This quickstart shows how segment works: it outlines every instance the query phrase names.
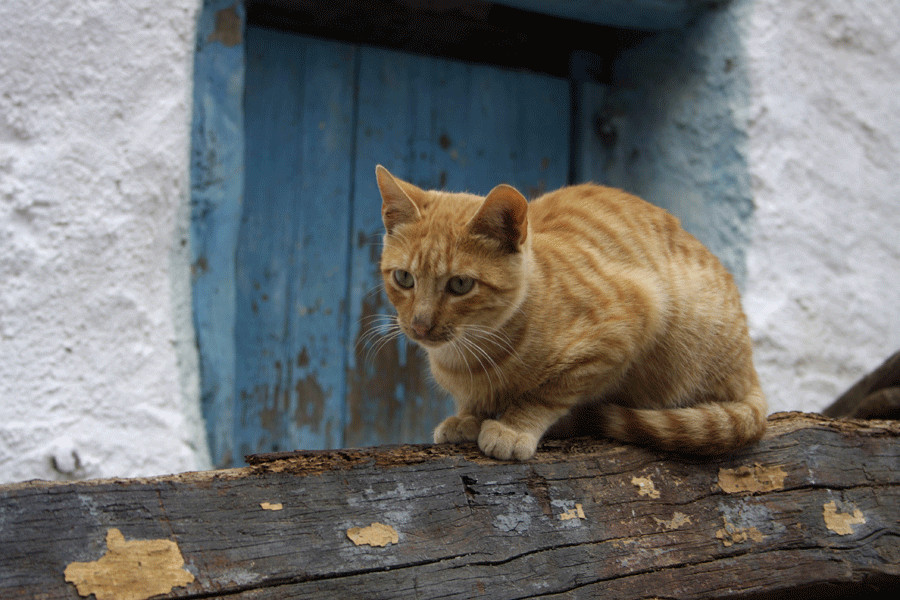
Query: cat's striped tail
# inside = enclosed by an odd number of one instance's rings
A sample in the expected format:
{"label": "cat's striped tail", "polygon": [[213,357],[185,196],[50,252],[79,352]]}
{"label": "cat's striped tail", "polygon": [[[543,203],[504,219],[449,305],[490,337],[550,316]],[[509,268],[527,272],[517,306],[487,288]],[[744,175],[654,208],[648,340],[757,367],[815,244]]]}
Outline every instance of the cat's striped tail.
{"label": "cat's striped tail", "polygon": [[609,404],[602,406],[603,431],[608,437],[635,444],[650,446],[669,451],[706,455],[723,454],[759,440],[765,432],[766,424],[767,403],[761,389],[757,387],[741,402],[707,403],[685,408],[659,409],[635,409]]}

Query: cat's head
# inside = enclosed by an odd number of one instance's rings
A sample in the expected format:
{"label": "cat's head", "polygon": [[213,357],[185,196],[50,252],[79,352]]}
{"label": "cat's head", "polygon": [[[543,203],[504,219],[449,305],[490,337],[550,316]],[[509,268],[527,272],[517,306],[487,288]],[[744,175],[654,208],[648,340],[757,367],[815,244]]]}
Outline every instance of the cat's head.
{"label": "cat's head", "polygon": [[527,201],[514,187],[500,184],[485,197],[469,194],[426,191],[395,177],[379,164],[375,171],[383,202],[382,215],[386,231],[381,260],[381,269],[387,294],[398,313],[398,323],[406,335],[428,349],[434,349],[468,332],[475,336],[497,329],[515,312],[525,295],[530,240],[528,234]]}

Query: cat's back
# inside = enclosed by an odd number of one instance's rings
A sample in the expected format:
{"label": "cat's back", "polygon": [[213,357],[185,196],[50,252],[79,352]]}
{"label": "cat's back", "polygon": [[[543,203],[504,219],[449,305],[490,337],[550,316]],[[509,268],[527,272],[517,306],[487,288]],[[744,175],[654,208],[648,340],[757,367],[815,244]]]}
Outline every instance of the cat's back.
{"label": "cat's back", "polygon": [[[588,184],[564,188],[535,199],[528,209],[533,233],[533,253],[543,285],[535,292],[555,324],[566,329],[568,337],[588,348],[595,342],[598,356],[606,356],[606,349],[628,341],[640,350],[641,360],[631,365],[616,389],[617,401],[638,408],[682,406],[703,397],[738,399],[757,382],[753,367],[751,345],[737,287],[731,275],[711,251],[680,226],[679,220],[668,212],[622,190]],[[620,323],[638,324],[629,329]],[[610,364],[605,357],[598,364]]]}
{"label": "cat's back", "polygon": [[530,205],[529,214],[532,218],[544,221],[562,211],[570,211],[586,210],[601,211],[605,214],[641,214],[648,208],[662,211],[653,205],[634,195],[617,188],[590,183],[584,183],[564,187],[546,193],[531,201]]}
{"label": "cat's back", "polygon": [[679,220],[667,211],[620,189],[592,184],[582,184],[562,188],[539,197],[530,203],[528,215],[537,243],[556,247],[583,248],[601,252],[607,260],[616,260],[638,266],[660,267],[663,263],[680,262],[709,264],[718,262],[700,242],[681,227]]}

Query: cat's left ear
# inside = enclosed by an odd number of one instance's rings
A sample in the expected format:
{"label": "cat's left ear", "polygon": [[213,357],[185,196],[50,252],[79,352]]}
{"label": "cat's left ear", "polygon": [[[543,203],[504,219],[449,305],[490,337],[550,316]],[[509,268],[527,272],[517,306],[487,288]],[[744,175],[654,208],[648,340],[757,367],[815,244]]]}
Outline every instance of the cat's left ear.
{"label": "cat's left ear", "polygon": [[425,193],[414,185],[395,178],[383,165],[376,165],[376,179],[382,198],[382,216],[384,225],[389,235],[399,225],[412,222],[418,220],[421,215],[420,211],[413,197]]}
{"label": "cat's left ear", "polygon": [[488,237],[500,242],[505,251],[511,253],[519,251],[527,238],[527,199],[515,188],[506,184],[502,184],[497,186],[488,194],[477,213],[471,220],[469,224],[470,232]]}

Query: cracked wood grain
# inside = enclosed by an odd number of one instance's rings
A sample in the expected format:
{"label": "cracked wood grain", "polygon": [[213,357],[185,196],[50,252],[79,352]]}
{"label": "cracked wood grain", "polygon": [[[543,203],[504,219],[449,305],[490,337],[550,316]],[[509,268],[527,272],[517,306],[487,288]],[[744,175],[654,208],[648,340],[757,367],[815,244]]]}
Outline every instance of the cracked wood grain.
{"label": "cracked wood grain", "polygon": [[[546,597],[796,598],[886,593],[900,585],[900,425],[886,421],[838,421],[816,415],[784,414],[772,417],[768,436],[756,447],[719,461],[684,458],[601,440],[582,439],[546,442],[533,460],[521,463],[485,459],[474,446],[407,446],[255,456],[247,468],[141,479],[101,480],[62,484],[31,482],[0,487],[0,598],[80,598],[74,585],[65,581],[66,565],[99,561],[107,550],[107,532],[115,528],[128,540],[167,540],[178,546],[189,580],[158,598],[475,598],[508,599]],[[390,536],[355,537],[373,523]]]}

